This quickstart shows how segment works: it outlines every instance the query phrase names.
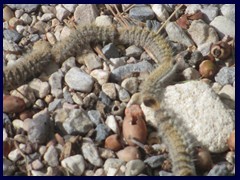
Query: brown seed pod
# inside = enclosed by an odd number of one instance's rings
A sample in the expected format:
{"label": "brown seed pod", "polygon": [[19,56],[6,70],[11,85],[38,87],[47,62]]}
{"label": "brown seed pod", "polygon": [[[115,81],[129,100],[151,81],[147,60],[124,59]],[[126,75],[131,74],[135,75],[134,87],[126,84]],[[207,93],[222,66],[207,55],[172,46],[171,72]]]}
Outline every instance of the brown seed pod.
{"label": "brown seed pod", "polygon": [[5,95],[3,98],[3,112],[8,113],[17,113],[21,112],[26,108],[26,104],[25,104],[24,100],[18,97],[13,96],[9,95]]}
{"label": "brown seed pod", "polygon": [[231,46],[226,42],[222,41],[220,41],[216,43],[212,45],[211,44],[211,48],[210,52],[214,57],[218,59],[223,60],[227,59],[231,54],[232,50]]}
{"label": "brown seed pod", "polygon": [[122,150],[118,151],[117,154],[118,158],[122,160],[127,162],[135,159],[140,159],[140,153],[137,147],[132,146],[128,146],[126,147]]}
{"label": "brown seed pod", "polygon": [[213,164],[213,162],[210,154],[209,151],[201,147],[198,147],[197,150],[197,158],[196,165],[197,169],[201,172],[205,172],[210,170],[212,168]]}
{"label": "brown seed pod", "polygon": [[146,142],[147,134],[147,129],[146,124],[144,119],[144,115],[139,105],[133,105],[125,109],[125,117],[123,121],[123,127],[122,125],[123,131],[123,135],[125,139],[129,145],[136,145],[130,140],[133,138],[142,143],[144,143]]}
{"label": "brown seed pod", "polygon": [[227,142],[230,150],[233,151],[235,151],[235,130],[233,130],[230,135],[230,137],[229,137]]}
{"label": "brown seed pod", "polygon": [[117,134],[113,134],[113,135],[108,136],[105,141],[105,148],[107,148],[111,150],[116,151],[120,150],[122,147],[121,143],[119,139],[119,136]]}
{"label": "brown seed pod", "polygon": [[217,68],[215,64],[210,60],[204,60],[199,66],[199,72],[203,78],[211,78],[216,74],[217,70]]}

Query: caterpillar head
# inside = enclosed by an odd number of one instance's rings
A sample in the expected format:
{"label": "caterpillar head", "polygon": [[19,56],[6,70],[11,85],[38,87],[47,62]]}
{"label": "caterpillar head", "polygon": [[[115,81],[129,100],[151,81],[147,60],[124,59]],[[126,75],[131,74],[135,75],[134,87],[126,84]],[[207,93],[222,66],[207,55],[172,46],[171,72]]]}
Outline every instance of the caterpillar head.
{"label": "caterpillar head", "polygon": [[144,95],[143,97],[143,101],[144,105],[153,109],[156,110],[160,108],[160,102],[157,100],[158,99],[153,96],[149,95]]}

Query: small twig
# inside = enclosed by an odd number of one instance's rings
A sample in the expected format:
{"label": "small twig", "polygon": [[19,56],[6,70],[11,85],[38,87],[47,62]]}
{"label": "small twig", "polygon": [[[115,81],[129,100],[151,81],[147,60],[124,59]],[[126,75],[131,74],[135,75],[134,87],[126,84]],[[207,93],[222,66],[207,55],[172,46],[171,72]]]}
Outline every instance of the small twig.
{"label": "small twig", "polygon": [[162,25],[159,29],[156,34],[159,34],[160,32],[171,19],[177,12],[184,4],[180,4],[182,5],[178,5],[180,6],[174,10],[174,11],[169,17]]}
{"label": "small twig", "polygon": [[137,5],[135,4],[133,4],[131,5],[121,13],[121,14],[125,13],[129,10],[135,6]]}
{"label": "small twig", "polygon": [[114,65],[103,53],[99,45],[96,45],[94,48],[95,51],[102,57],[104,61],[108,64]]}

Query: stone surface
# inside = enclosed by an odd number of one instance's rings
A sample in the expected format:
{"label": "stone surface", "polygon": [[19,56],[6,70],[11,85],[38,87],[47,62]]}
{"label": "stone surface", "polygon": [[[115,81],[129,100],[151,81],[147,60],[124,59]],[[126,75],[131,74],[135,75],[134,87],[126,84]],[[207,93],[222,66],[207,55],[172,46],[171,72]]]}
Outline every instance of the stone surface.
{"label": "stone surface", "polygon": [[184,78],[187,80],[195,80],[200,78],[200,76],[199,72],[195,69],[190,67],[190,68],[185,69],[182,73],[183,73]]}
{"label": "stone surface", "polygon": [[33,143],[37,143],[42,144],[46,143],[49,139],[51,130],[50,117],[50,115],[46,108],[33,116],[33,119],[29,122],[28,135],[29,140]]}
{"label": "stone surface", "polygon": [[145,167],[145,165],[143,161],[141,160],[133,160],[129,161],[126,165],[126,170],[125,175],[128,176],[136,176],[140,174],[143,170]]}
{"label": "stone surface", "polygon": [[154,12],[153,11],[150,7],[142,5],[138,5],[140,6],[136,6],[131,9],[130,9],[129,13],[129,17],[132,18],[142,21],[145,21],[149,19],[153,19],[155,16]]}
{"label": "stone surface", "polygon": [[219,94],[221,98],[223,98],[231,100],[235,102],[235,89],[232,85],[226,84],[228,85],[224,85],[221,90],[220,90],[218,94]]}
{"label": "stone surface", "polygon": [[139,58],[140,56],[143,52],[144,51],[140,48],[134,45],[129,46],[125,51],[126,53],[126,56],[131,57]]}
{"label": "stone surface", "polygon": [[67,18],[70,14],[70,12],[59,4],[59,5],[56,6],[56,16],[58,19],[58,20],[62,22],[63,20],[63,19]]}
{"label": "stone surface", "polygon": [[116,100],[117,94],[116,89],[114,83],[106,83],[102,85],[102,91],[110,98],[114,100],[115,98]]}
{"label": "stone surface", "polygon": [[72,14],[77,6],[77,4],[62,4],[64,8],[71,12]]}
{"label": "stone surface", "polygon": [[216,29],[218,33],[220,38],[222,38],[226,35],[228,35],[234,38],[235,38],[235,23],[226,17],[224,16],[218,16],[209,24],[212,26]]}
{"label": "stone surface", "polygon": [[172,41],[181,43],[187,46],[188,47],[192,45],[194,45],[193,41],[191,40],[181,27],[174,22],[169,22],[166,26],[166,31],[168,35],[170,40]]}
{"label": "stone surface", "polygon": [[62,84],[63,74],[59,71],[58,71],[54,73],[49,77],[49,82],[51,89],[51,93],[54,97],[59,98],[63,97]]}
{"label": "stone surface", "polygon": [[20,18],[23,22],[25,25],[30,25],[32,21],[32,19],[30,15],[26,13],[24,13]]}
{"label": "stone surface", "polygon": [[222,85],[231,84],[233,84],[235,81],[235,67],[224,67],[220,69],[220,70],[215,77],[215,81]]}
{"label": "stone surface", "polygon": [[138,88],[138,78],[134,77],[129,77],[131,78],[127,78],[122,81],[121,86],[125,89],[130,93],[133,94],[137,92]]}
{"label": "stone surface", "polygon": [[119,100],[123,102],[128,102],[130,99],[130,94],[122,87],[117,84],[116,83],[116,87],[118,95]]}
{"label": "stone surface", "polygon": [[75,90],[82,92],[89,92],[93,89],[92,88],[94,81],[93,82],[92,77],[87,74],[77,67],[73,67],[66,73],[65,77],[65,81],[69,87]]}
{"label": "stone surface", "polygon": [[126,78],[131,76],[133,73],[140,72],[150,72],[154,69],[152,65],[148,62],[147,61],[143,61],[135,64],[129,64],[122,66],[119,67],[115,69],[111,72],[110,78],[115,81],[120,81]]}
{"label": "stone surface", "polygon": [[67,158],[66,158],[63,160],[61,162],[62,167],[69,171],[71,173],[76,176],[81,176],[85,170],[85,163],[84,159],[82,155],[73,155],[75,156],[71,156]]}
{"label": "stone surface", "polygon": [[93,23],[98,15],[99,15],[98,8],[97,10],[96,4],[81,4],[77,6],[74,13],[74,19],[77,24],[85,25]]}
{"label": "stone surface", "polygon": [[60,40],[63,40],[67,37],[72,33],[70,28],[66,26],[64,26],[61,32],[60,36]]}
{"label": "stone surface", "polygon": [[152,9],[156,15],[158,20],[160,21],[164,21],[163,22],[167,20],[169,16],[169,14],[166,8],[165,9],[165,5],[161,4],[153,4],[152,7]]}
{"label": "stone surface", "polygon": [[43,157],[45,161],[46,161],[49,166],[54,167],[58,166],[59,162],[58,157],[58,153],[56,148],[52,145],[51,146],[50,145],[44,155],[44,157]]}
{"label": "stone surface", "polygon": [[125,162],[119,159],[114,158],[110,158],[106,160],[104,164],[104,169],[105,173],[109,173],[108,172],[110,168],[118,169],[122,166],[120,165],[124,165],[125,163]]}
{"label": "stone surface", "polygon": [[[234,111],[226,108],[218,96],[205,82],[199,81],[190,81],[183,84],[179,84],[172,86],[168,86],[164,95],[164,100],[162,103],[166,110],[172,112],[182,121],[181,123],[184,127],[201,145],[205,147],[211,152],[219,153],[225,151],[228,147],[226,142],[228,137],[231,132],[235,127],[235,118]],[[142,109],[144,113],[147,118],[146,121],[150,121],[156,125],[156,122],[150,120],[154,120],[153,115],[150,109],[148,109],[142,105]]]}
{"label": "stone surface", "polygon": [[106,124],[114,133],[119,134],[120,134],[120,130],[118,126],[118,124],[114,116],[113,115],[109,115],[109,117],[108,115],[105,122]]}
{"label": "stone surface", "polygon": [[50,91],[50,87],[48,83],[49,82],[43,82],[39,79],[36,78],[32,80],[29,84],[30,88],[33,89],[34,93],[37,98],[44,98]]}
{"label": "stone surface", "polygon": [[110,128],[109,128],[105,125],[104,124],[101,124],[97,125],[97,126],[95,130],[96,130],[96,136],[95,140],[98,142],[100,142],[106,139],[106,138],[109,134],[110,132]]}
{"label": "stone surface", "polygon": [[92,71],[93,69],[97,69],[102,68],[102,63],[99,57],[94,53],[89,53],[82,55],[78,61],[83,61],[86,66],[87,66],[88,70]]}
{"label": "stone surface", "polygon": [[112,18],[110,16],[106,15],[102,15],[97,17],[96,18],[95,24],[98,26],[111,26],[112,24]]}
{"label": "stone surface", "polygon": [[84,134],[86,133],[93,128],[93,125],[87,114],[84,110],[78,109],[71,109],[69,113],[68,112],[68,116],[63,123],[63,127],[68,134]]}
{"label": "stone surface", "polygon": [[17,9],[24,9],[25,12],[29,13],[34,11],[38,8],[40,4],[7,4],[10,8],[14,10]]}
{"label": "stone surface", "polygon": [[165,160],[166,160],[167,156],[163,154],[163,155],[152,156],[148,158],[147,157],[144,161],[144,163],[148,164],[151,168],[156,168],[162,165]]}
{"label": "stone surface", "polygon": [[6,5],[3,9],[3,18],[5,21],[9,21],[13,16],[14,18],[14,14],[12,10],[7,6]]}
{"label": "stone surface", "polygon": [[235,22],[235,4],[224,4],[221,8],[221,12],[223,15],[224,16],[231,20],[231,21]]}
{"label": "stone surface", "polygon": [[8,40],[8,41],[12,41],[17,43],[21,40],[22,36],[23,35],[19,34],[16,30],[7,30],[9,29],[5,30],[4,29],[3,34],[4,38]]}
{"label": "stone surface", "polygon": [[119,57],[119,53],[116,47],[113,43],[108,43],[110,44],[105,45],[102,49],[103,54],[109,59],[111,58],[115,58]]}
{"label": "stone surface", "polygon": [[52,13],[46,13],[42,15],[40,19],[41,21],[46,22],[54,18],[56,16]]}
{"label": "stone surface", "polygon": [[63,63],[61,69],[64,73],[68,73],[66,72],[69,71],[72,67],[76,67],[75,57],[71,57],[69,58],[65,61]]}
{"label": "stone surface", "polygon": [[101,115],[99,111],[97,110],[90,110],[89,112],[88,110],[88,115],[90,119],[96,126],[101,123]]}
{"label": "stone surface", "polygon": [[214,28],[211,27],[202,20],[200,19],[201,20],[196,20],[192,21],[192,22],[188,30],[188,32],[196,44],[198,46],[209,42],[214,43],[218,41],[219,40],[218,35]]}
{"label": "stone surface", "polygon": [[85,159],[87,160],[93,165],[97,167],[101,167],[103,164],[103,162],[98,153],[97,147],[91,142],[84,142],[81,147],[82,153]]}
{"label": "stone surface", "polygon": [[219,13],[219,8],[213,5],[212,6],[210,5],[208,6],[206,6],[202,7],[201,11],[203,14],[203,19],[206,23],[210,23]]}
{"label": "stone surface", "polygon": [[94,70],[89,74],[94,78],[95,78],[100,85],[104,85],[102,84],[107,83],[110,75],[110,73],[111,72],[100,69],[96,69]]}

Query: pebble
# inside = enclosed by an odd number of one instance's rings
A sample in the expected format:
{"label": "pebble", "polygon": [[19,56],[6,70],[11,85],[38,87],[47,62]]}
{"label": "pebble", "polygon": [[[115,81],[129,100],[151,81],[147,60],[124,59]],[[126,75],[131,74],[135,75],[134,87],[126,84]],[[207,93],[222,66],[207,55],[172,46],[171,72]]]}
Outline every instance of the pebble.
{"label": "pebble", "polygon": [[62,84],[63,74],[59,71],[56,72],[52,74],[51,75],[49,78],[49,82],[51,89],[51,93],[54,97],[59,98],[63,97]]}
{"label": "pebble", "polygon": [[66,9],[62,7],[63,6],[59,4],[59,5],[56,6],[56,15],[57,19],[61,22],[64,20],[62,19],[66,19],[71,13]]}
{"label": "pebble", "polygon": [[18,119],[16,119],[12,121],[12,123],[13,127],[17,130],[18,129],[23,128],[23,121]]}
{"label": "pebble", "polygon": [[112,18],[108,17],[110,16],[105,15],[101,15],[101,16],[96,17],[95,24],[98,26],[112,26]]}
{"label": "pebble", "polygon": [[106,176],[106,175],[103,168],[98,168],[95,172],[93,176]]}
{"label": "pebble", "polygon": [[134,45],[130,46],[125,50],[126,56],[131,57],[139,58],[143,52],[144,51],[140,48]]}
{"label": "pebble", "polygon": [[60,36],[60,40],[63,40],[69,36],[72,32],[70,28],[66,26],[64,26],[61,32]]}
{"label": "pebble", "polygon": [[96,135],[95,140],[98,142],[100,142],[106,139],[106,138],[109,134],[110,132],[110,128],[103,124],[99,124],[99,126],[98,124],[95,130],[96,130]]}
{"label": "pebble", "polygon": [[85,25],[93,23],[98,15],[99,15],[98,8],[97,10],[96,4],[81,4],[77,6],[74,12],[74,19],[77,24]]}
{"label": "pebble", "polygon": [[142,5],[138,5],[140,6],[136,6],[131,9],[130,9],[129,13],[129,17],[135,19],[139,20],[140,21],[144,21],[149,20],[154,18],[155,16],[154,12],[150,7]]}
{"label": "pebble", "polygon": [[56,38],[53,33],[49,32],[47,32],[46,35],[46,37],[48,41],[51,45],[53,45],[57,42]]}
{"label": "pebble", "polygon": [[227,84],[233,84],[235,81],[235,67],[224,67],[220,69],[220,70],[215,77],[215,81],[219,83],[219,84],[223,86]]}
{"label": "pebble", "polygon": [[131,78],[127,78],[122,81],[121,86],[125,89],[130,93],[133,94],[137,92],[138,90],[138,78],[134,77],[129,77]]}
{"label": "pebble", "polygon": [[235,88],[231,85],[228,84],[224,85],[220,91],[218,92],[220,93],[218,93],[221,98],[225,98],[231,100],[235,102]]}
{"label": "pebble", "polygon": [[61,69],[64,73],[68,73],[66,72],[69,71],[72,67],[76,67],[75,57],[71,57],[69,58],[65,61],[63,63]]}
{"label": "pebble", "polygon": [[103,162],[99,155],[98,151],[96,147],[93,143],[89,142],[83,142],[81,147],[82,153],[85,159],[93,165],[97,167],[101,167],[103,164]]}
{"label": "pebble", "polygon": [[190,67],[186,69],[182,72],[185,79],[186,80],[196,80],[200,78],[200,74],[199,73],[196,69]]}
{"label": "pebble", "polygon": [[29,34],[29,39],[31,42],[35,42],[39,40],[40,38],[41,37],[37,34],[31,34],[30,36]]}
{"label": "pebble", "polygon": [[45,175],[42,171],[32,170],[31,171],[32,176],[45,176]]}
{"label": "pebble", "polygon": [[212,42],[210,43],[215,43],[219,40],[218,35],[214,28],[205,23],[203,20],[199,19],[200,20],[196,20],[192,21],[192,22],[188,30],[188,32],[197,46],[201,45],[205,43]]}
{"label": "pebble", "polygon": [[89,110],[88,113],[88,115],[90,119],[96,126],[100,124],[101,122],[101,115],[99,111],[97,110]]}
{"label": "pebble", "polygon": [[125,147],[125,148],[121,150],[116,153],[118,158],[121,160],[126,161],[124,162],[128,162],[132,160],[140,159],[141,155],[140,156],[140,152],[137,147],[133,146],[129,146]]}
{"label": "pebble", "polygon": [[26,107],[30,107],[35,102],[36,98],[33,91],[29,86],[30,85],[23,85],[18,88],[18,89],[11,92],[11,95],[14,96],[18,97],[23,99],[26,105]]}
{"label": "pebble", "polygon": [[65,101],[69,103],[73,104],[74,102],[72,98],[71,94],[66,86],[65,88],[64,86],[63,91],[63,96]]}
{"label": "pebble", "polygon": [[52,145],[50,146],[49,146],[43,157],[43,158],[47,163],[49,166],[54,167],[58,166],[59,162],[58,157],[59,155],[57,149]]}
{"label": "pebble", "polygon": [[110,116],[107,116],[105,123],[114,133],[119,134],[120,134],[120,130],[118,126],[118,124],[114,116],[112,115],[108,115]]}
{"label": "pebble", "polygon": [[101,158],[102,157],[104,159],[115,158],[116,156],[114,152],[112,150],[104,148],[99,147],[98,150]]}
{"label": "pebble", "polygon": [[8,136],[5,128],[3,128],[3,142],[6,141],[7,141]]}
{"label": "pebble", "polygon": [[102,84],[107,83],[110,75],[110,72],[105,70],[100,69],[96,69],[94,70],[89,74],[94,78],[95,78],[100,85],[104,85]]}
{"label": "pebble", "polygon": [[223,164],[218,164],[214,165],[212,169],[211,169],[207,175],[208,176],[225,176],[229,174],[228,167],[227,169],[227,164],[225,163],[221,163]]}
{"label": "pebble", "polygon": [[55,17],[56,16],[52,13],[46,13],[42,15],[40,19],[41,21],[45,22],[49,21]]}
{"label": "pebble", "polygon": [[100,59],[96,54],[91,52],[92,53],[88,53],[81,56],[78,60],[79,61],[83,61],[86,66],[87,66],[88,70],[93,71],[91,70],[98,69],[102,68],[102,63]]}
{"label": "pebble", "polygon": [[13,10],[17,9],[17,10],[22,9],[26,12],[28,13],[32,13],[30,12],[36,11],[37,7],[38,8],[40,4],[5,4],[8,6]]}
{"label": "pebble", "polygon": [[3,50],[7,51],[20,52],[21,50],[19,46],[14,42],[11,42],[5,39],[3,39]]}
{"label": "pebble", "polygon": [[24,13],[20,18],[23,22],[25,25],[30,25],[32,23],[32,19],[31,16],[28,15],[30,14]]}
{"label": "pebble", "polygon": [[49,111],[53,111],[62,107],[62,99],[58,99],[56,98],[51,102],[49,103],[48,108]]}
{"label": "pebble", "polygon": [[165,5],[161,4],[153,4],[152,7],[152,9],[156,15],[158,20],[164,22],[168,19],[169,15],[169,14],[166,8],[165,9]]}
{"label": "pebble", "polygon": [[12,10],[7,6],[6,5],[3,9],[3,17],[4,21],[9,21],[13,16],[14,18],[14,14]]}
{"label": "pebble", "polygon": [[220,39],[222,39],[225,35],[229,35],[230,37],[235,38],[235,23],[229,19],[224,16],[218,16],[209,24],[212,26],[216,29],[219,34]]}
{"label": "pebble", "polygon": [[136,159],[138,160],[133,160],[129,161],[126,165],[126,170],[125,175],[128,176],[136,176],[138,175],[144,170],[145,166],[144,162],[141,160],[140,160]]}
{"label": "pebble", "polygon": [[34,25],[33,27],[41,34],[45,34],[46,33],[47,23],[46,23],[42,21],[37,21]]}
{"label": "pebble", "polygon": [[[161,26],[162,25],[158,22],[160,21],[152,20],[147,20],[146,23],[146,25],[149,30],[154,32],[157,33],[157,32]],[[142,59],[141,57],[140,59]]]}
{"label": "pebble", "polygon": [[168,35],[170,40],[172,41],[181,43],[187,46],[188,47],[194,45],[193,41],[191,40],[181,27],[174,22],[169,22],[166,26],[166,31]]}
{"label": "pebble", "polygon": [[211,42],[207,42],[207,43],[202,44],[198,46],[197,50],[201,52],[203,56],[207,56],[210,52],[210,50],[212,43]]}
{"label": "pebble", "polygon": [[43,82],[39,79],[36,78],[32,80],[29,84],[30,88],[34,90],[33,91],[36,97],[39,98],[44,98],[50,91],[50,87],[48,83],[49,82]]}
{"label": "pebble", "polygon": [[209,24],[217,15],[218,17],[219,12],[219,8],[218,7],[209,5],[210,6],[206,6],[202,7],[201,11],[203,14],[203,19],[205,22]]}
{"label": "pebble", "polygon": [[33,169],[35,170],[39,170],[43,168],[44,166],[44,164],[38,159],[34,160],[31,164]]}
{"label": "pebble", "polygon": [[117,96],[116,87],[115,89],[115,84],[113,83],[106,83],[102,85],[102,90],[107,96],[113,100],[115,100]]}
{"label": "pebble", "polygon": [[129,64],[122,66],[119,67],[113,70],[112,71],[110,77],[111,80],[116,81],[121,81],[126,78],[132,76],[133,73],[140,72],[150,72],[154,69],[152,65],[148,62],[146,61],[142,61],[135,64]]}
{"label": "pebble", "polygon": [[65,81],[70,88],[75,90],[78,91],[88,93],[92,90],[93,85],[94,81],[93,81],[92,77],[85,73],[80,69],[77,67],[73,67],[66,73],[65,77]]}
{"label": "pebble", "polygon": [[203,7],[199,4],[188,4],[186,9],[185,10],[185,14],[187,14],[191,15],[195,13],[201,9]]}
{"label": "pebble", "polygon": [[62,4],[64,8],[65,8],[72,13],[73,13],[75,9],[77,6],[77,4]]}
{"label": "pebble", "polygon": [[116,47],[113,43],[110,43],[106,45],[102,48],[103,55],[104,54],[108,59],[113,58],[117,58],[119,57],[119,53],[117,48]]}
{"label": "pebble", "polygon": [[163,163],[167,158],[167,156],[163,154],[161,155],[153,156],[149,157],[144,160],[144,163],[148,164],[151,168],[156,168],[162,165]]}
{"label": "pebble", "polygon": [[93,126],[93,125],[87,114],[84,110],[80,109],[71,109],[69,113],[68,112],[68,116],[65,120],[62,125],[63,125],[64,130],[69,134],[77,134],[75,133],[85,134],[94,127]]}
{"label": "pebble", "polygon": [[173,173],[168,172],[163,170],[162,170],[160,171],[159,172],[159,176],[174,176]]}
{"label": "pebble", "polygon": [[15,30],[10,30],[8,29],[3,31],[3,35],[6,40],[11,41],[18,43],[22,38],[22,35],[20,34]]}
{"label": "pebble", "polygon": [[[215,92],[205,83],[201,81],[190,81],[183,84],[179,84],[172,86],[168,86],[164,95],[164,100],[162,105],[168,110],[173,113],[182,120],[182,124],[184,124],[186,129],[195,137],[198,142],[199,142],[211,152],[219,153],[227,150],[227,138],[230,133],[235,125],[235,118],[234,111],[225,107]],[[143,110],[146,117],[151,118],[145,114],[145,111]],[[224,128],[222,128],[222,124],[224,124]],[[148,119],[145,120],[148,121]]]}
{"label": "pebble", "polygon": [[125,162],[119,159],[115,158],[110,158],[106,160],[104,164],[104,170],[106,174],[107,174],[110,168],[119,169],[120,169],[121,166],[126,164],[125,163]]}
{"label": "pebble", "polygon": [[235,23],[235,4],[225,4],[221,7],[220,11],[221,9],[221,13],[224,14],[222,15],[226,17]]}
{"label": "pebble", "polygon": [[110,58],[111,63],[110,66],[111,71],[112,70],[118,67],[122,66],[126,64],[127,57],[122,57],[118,58]]}
{"label": "pebble", "polygon": [[18,9],[20,10],[15,10],[15,17],[18,19],[21,17],[24,12],[24,10],[22,9]]}
{"label": "pebble", "polygon": [[82,155],[73,155],[75,156],[71,156],[67,158],[66,158],[63,160],[61,162],[62,167],[64,168],[72,174],[76,176],[81,176],[85,170],[85,163],[84,159]]}
{"label": "pebble", "polygon": [[24,149],[25,148],[25,144],[20,144],[19,147],[19,149],[14,149],[14,150],[11,151],[8,155],[8,159],[14,162],[18,161],[22,156],[21,155],[20,151],[18,150],[21,149]]}
{"label": "pebble", "polygon": [[117,84],[114,86],[116,87],[119,100],[123,102],[128,102],[130,99],[131,98],[129,93],[122,87]]}
{"label": "pebble", "polygon": [[23,99],[18,97],[7,95],[6,94],[3,98],[3,112],[8,113],[19,113],[25,110],[26,106],[26,105]]}

